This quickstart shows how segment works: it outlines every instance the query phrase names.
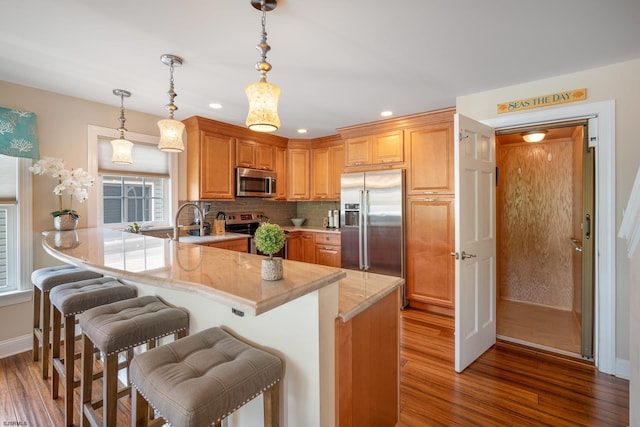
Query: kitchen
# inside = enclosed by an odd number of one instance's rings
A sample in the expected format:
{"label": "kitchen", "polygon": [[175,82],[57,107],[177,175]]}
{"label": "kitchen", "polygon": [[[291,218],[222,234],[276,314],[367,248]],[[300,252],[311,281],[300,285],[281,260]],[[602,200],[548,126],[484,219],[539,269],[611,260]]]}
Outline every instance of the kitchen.
{"label": "kitchen", "polygon": [[[618,223],[630,189],[629,181],[637,164],[637,155],[632,146],[636,99],[633,91],[628,91],[628,87],[635,87],[632,75],[637,75],[637,62],[633,62],[602,69],[591,69],[571,75],[494,90],[488,93],[478,94],[461,97],[456,104],[457,110],[472,117],[488,119],[496,116],[494,108],[498,102],[575,87],[575,82],[582,82],[578,86],[588,87],[592,96],[588,102],[616,98],[616,153],[614,179],[618,184],[614,204]],[[113,107],[58,95],[31,87],[2,82],[3,105],[33,111],[39,115],[39,131],[46,136],[41,142],[43,153],[57,157],[64,158],[72,165],[85,166],[87,161],[86,126],[90,124],[114,128],[118,110]],[[217,202],[223,206],[214,207],[212,212],[262,211],[274,222],[287,225],[290,217],[303,217],[317,222],[330,209],[338,208],[335,202],[316,201],[264,203],[269,206],[236,206],[239,202]],[[629,289],[628,263],[626,259],[618,261],[615,268],[618,290],[615,298],[618,302],[616,321],[618,332],[617,345],[611,350],[624,375],[625,360],[628,373],[630,359],[628,338],[629,309],[625,303],[628,299]],[[34,184],[33,207],[33,227],[28,227],[32,236],[29,241],[34,250],[34,266],[46,266],[54,262],[41,250],[39,232],[50,228],[50,218],[42,212],[48,212],[55,203],[55,198],[48,189]],[[30,313],[28,302],[3,308],[3,319],[12,319],[4,322],[7,326],[2,336],[4,342],[27,335]],[[138,112],[133,109],[127,112],[130,128],[134,131],[150,135],[157,134],[156,122],[159,117]],[[78,208],[84,221],[80,226],[95,226],[95,208],[81,204]],[[188,200],[185,176],[180,175],[178,187],[181,200]],[[448,296],[444,291],[433,299],[447,300]],[[304,151],[294,153],[298,159],[306,159]],[[620,254],[624,251],[619,244],[611,250]],[[611,87],[611,81],[620,81],[620,87]],[[306,184],[295,193],[304,195]],[[180,163],[181,174],[185,170],[186,164]]]}

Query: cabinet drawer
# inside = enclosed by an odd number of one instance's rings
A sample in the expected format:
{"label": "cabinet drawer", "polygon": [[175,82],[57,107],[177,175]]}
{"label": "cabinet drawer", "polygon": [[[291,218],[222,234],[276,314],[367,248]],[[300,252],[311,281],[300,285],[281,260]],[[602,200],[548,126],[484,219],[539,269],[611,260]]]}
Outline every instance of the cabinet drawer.
{"label": "cabinet drawer", "polygon": [[248,239],[237,239],[233,240],[211,243],[207,246],[223,249],[232,250],[240,252],[248,252]]}
{"label": "cabinet drawer", "polygon": [[340,234],[334,233],[316,233],[315,240],[315,244],[333,245],[340,246],[341,244],[341,238]]}

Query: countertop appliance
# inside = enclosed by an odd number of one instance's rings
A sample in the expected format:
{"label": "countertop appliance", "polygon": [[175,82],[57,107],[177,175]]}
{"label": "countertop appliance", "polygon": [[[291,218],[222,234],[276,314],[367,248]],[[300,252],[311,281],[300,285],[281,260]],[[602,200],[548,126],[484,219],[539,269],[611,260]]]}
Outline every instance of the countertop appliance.
{"label": "countertop appliance", "polygon": [[276,173],[272,171],[237,167],[236,170],[236,196],[241,197],[276,197]]}
{"label": "countertop appliance", "polygon": [[[405,275],[404,264],[404,170],[386,170],[341,174],[341,187],[340,212],[342,268],[359,270],[400,277]],[[406,294],[403,288],[403,299]]]}
{"label": "countertop appliance", "polygon": [[[257,250],[253,236],[256,230],[262,222],[268,221],[268,219],[263,212],[230,212],[226,214],[225,232],[230,232],[251,235],[249,249],[250,253],[261,255],[266,255]],[[285,245],[281,251],[273,254],[273,256],[286,258],[286,249],[287,245],[285,239]],[[284,234],[289,234],[286,230]]]}

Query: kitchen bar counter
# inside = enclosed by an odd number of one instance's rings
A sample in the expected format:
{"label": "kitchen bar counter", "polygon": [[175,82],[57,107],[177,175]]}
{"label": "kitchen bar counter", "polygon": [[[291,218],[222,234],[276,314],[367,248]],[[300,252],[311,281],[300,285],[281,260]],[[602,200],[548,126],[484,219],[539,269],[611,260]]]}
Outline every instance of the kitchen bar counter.
{"label": "kitchen bar counter", "polygon": [[329,228],[310,226],[302,226],[298,227],[294,226],[281,226],[282,229],[286,231],[293,232],[299,231],[303,232],[307,231],[317,233],[328,233],[339,234],[341,229],[332,228],[334,229]]}
{"label": "kitchen bar counter", "polygon": [[343,270],[312,264],[283,260],[284,276],[282,280],[271,282],[261,280],[261,257],[254,255],[187,243],[191,236],[182,238],[181,242],[102,228],[87,228],[64,232],[47,232],[42,244],[48,253],[61,261],[125,280],[171,289],[178,289],[198,294],[245,314],[259,315],[341,279],[346,276]]}
{"label": "kitchen bar counter", "polygon": [[342,270],[346,272],[346,278],[340,280],[339,295],[339,315],[343,322],[346,322],[369,308],[393,292],[405,283],[403,278],[352,270]]}
{"label": "kitchen bar counter", "polygon": [[179,241],[184,243],[205,244],[236,240],[247,239],[251,237],[246,234],[228,232],[230,233],[226,233],[217,235],[213,234],[202,236],[190,236],[192,235],[184,236],[180,235]]}

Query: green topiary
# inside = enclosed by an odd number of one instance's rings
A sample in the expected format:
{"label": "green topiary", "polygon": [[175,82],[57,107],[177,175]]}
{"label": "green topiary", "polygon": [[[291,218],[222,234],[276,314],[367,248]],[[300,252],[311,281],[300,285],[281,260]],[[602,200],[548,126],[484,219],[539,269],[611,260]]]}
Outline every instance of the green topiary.
{"label": "green topiary", "polygon": [[269,254],[269,258],[273,260],[273,253],[275,253],[282,249],[285,243],[285,233],[279,225],[275,224],[264,223],[259,226],[254,235],[256,247],[261,253]]}

